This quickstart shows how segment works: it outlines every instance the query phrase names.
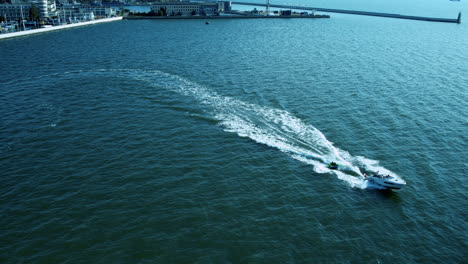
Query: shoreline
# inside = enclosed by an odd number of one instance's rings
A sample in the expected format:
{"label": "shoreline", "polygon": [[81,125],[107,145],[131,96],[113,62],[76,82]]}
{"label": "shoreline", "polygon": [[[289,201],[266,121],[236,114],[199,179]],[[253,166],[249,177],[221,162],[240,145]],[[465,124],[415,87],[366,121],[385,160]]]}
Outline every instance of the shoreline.
{"label": "shoreline", "polygon": [[234,16],[127,16],[122,19],[129,20],[143,20],[147,19],[151,20],[155,20],[178,19],[201,19],[205,20],[216,19],[265,19],[286,18],[290,19],[299,18],[330,18],[330,15],[296,15],[298,16],[290,15],[269,16],[253,15],[238,15]]}
{"label": "shoreline", "polygon": [[36,29],[24,31],[0,34],[0,40],[5,39],[25,36],[37,34],[54,31],[84,26],[110,22],[122,20],[124,18],[122,17],[114,17],[112,18],[108,18],[100,19],[73,24],[69,24],[57,26],[52,26],[54,27]]}

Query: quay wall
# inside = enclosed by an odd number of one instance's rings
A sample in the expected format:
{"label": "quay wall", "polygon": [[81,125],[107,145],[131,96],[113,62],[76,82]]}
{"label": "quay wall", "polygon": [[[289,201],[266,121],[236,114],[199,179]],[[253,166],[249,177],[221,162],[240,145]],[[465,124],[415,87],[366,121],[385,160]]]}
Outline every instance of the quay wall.
{"label": "quay wall", "polygon": [[201,19],[205,20],[218,19],[263,19],[286,18],[330,18],[330,15],[297,15],[281,16],[283,15],[275,16],[252,15],[236,15],[234,16],[130,16],[124,17],[124,19],[131,20],[136,20],[153,19],[157,20],[174,19]]}
{"label": "quay wall", "polygon": [[8,33],[0,34],[0,39],[4,39],[25,36],[48,32],[65,29],[90,25],[101,23],[111,22],[115,21],[122,20],[122,17],[116,17],[112,18],[108,18],[100,19],[89,21],[77,23],[50,27],[46,28],[35,29],[31,30]]}

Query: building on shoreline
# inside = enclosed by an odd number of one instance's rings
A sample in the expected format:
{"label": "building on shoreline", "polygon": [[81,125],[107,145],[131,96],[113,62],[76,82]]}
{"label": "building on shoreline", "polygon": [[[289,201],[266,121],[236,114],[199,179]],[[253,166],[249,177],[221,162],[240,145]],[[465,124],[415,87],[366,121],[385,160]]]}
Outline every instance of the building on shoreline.
{"label": "building on shoreline", "polygon": [[97,18],[107,18],[114,17],[118,14],[116,8],[110,7],[97,6],[81,5],[65,5],[59,8],[59,17],[63,20],[69,22],[82,21],[86,21],[93,20]]}
{"label": "building on shoreline", "polygon": [[[61,4],[57,7],[55,0],[12,0],[12,4],[0,4],[0,24],[2,27],[1,32],[5,33],[22,29],[24,30],[29,28],[28,24],[32,24],[31,28],[35,28],[47,24],[54,25],[93,20],[97,18],[108,18],[117,16],[117,9],[109,6],[74,4]],[[33,6],[37,8],[38,16],[34,21],[30,21],[30,11]],[[21,24],[21,28],[17,26]]]}
{"label": "building on shoreline", "polygon": [[218,15],[223,12],[230,10],[231,2],[220,1],[218,2],[176,2],[163,2],[155,3],[150,7],[153,13],[165,16],[191,16],[195,15],[210,16]]}
{"label": "building on shoreline", "polygon": [[0,15],[7,21],[17,21],[21,19],[29,19],[29,11],[33,5],[38,9],[39,13],[39,18],[42,20],[56,15],[56,4],[54,0],[50,1],[46,0],[37,0],[29,1],[13,0],[11,4],[0,4]]}

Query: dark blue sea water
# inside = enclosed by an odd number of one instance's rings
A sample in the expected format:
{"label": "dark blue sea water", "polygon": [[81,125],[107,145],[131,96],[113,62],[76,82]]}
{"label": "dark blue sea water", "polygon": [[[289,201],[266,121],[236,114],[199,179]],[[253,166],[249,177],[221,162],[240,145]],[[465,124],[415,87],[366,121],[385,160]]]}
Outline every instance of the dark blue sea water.
{"label": "dark blue sea water", "polygon": [[[123,21],[1,41],[0,102],[0,263],[465,263],[467,255],[467,173],[468,23],[450,24],[333,14],[331,19],[214,20],[208,25],[201,21]],[[380,3],[360,0],[353,9],[362,10],[367,2],[372,10],[427,15],[439,12],[441,17],[456,17],[459,10],[467,10],[464,2],[432,1],[425,5],[417,1],[409,9],[406,2]],[[391,174],[406,181],[408,186],[398,192],[379,189],[368,185],[360,175],[363,171]],[[326,165],[333,160],[343,165],[343,171],[330,171]],[[339,7],[340,2],[330,2],[328,6],[317,3],[318,7]]]}

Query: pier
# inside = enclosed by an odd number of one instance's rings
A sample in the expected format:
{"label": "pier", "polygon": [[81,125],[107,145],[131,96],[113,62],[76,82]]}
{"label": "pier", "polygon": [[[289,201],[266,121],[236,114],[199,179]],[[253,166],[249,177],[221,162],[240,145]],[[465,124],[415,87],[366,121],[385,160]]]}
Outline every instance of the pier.
{"label": "pier", "polygon": [[332,13],[336,13],[358,15],[381,17],[393,18],[400,19],[415,20],[435,22],[455,23],[460,24],[461,22],[461,13],[459,13],[457,18],[453,19],[449,18],[438,18],[415,16],[405,15],[388,13],[384,13],[364,11],[347,10],[324,8],[310,7],[289,5],[267,4],[256,3],[240,2],[232,2],[232,4],[239,5],[255,6],[271,8],[271,7],[276,8],[290,9],[301,10],[316,11]]}

